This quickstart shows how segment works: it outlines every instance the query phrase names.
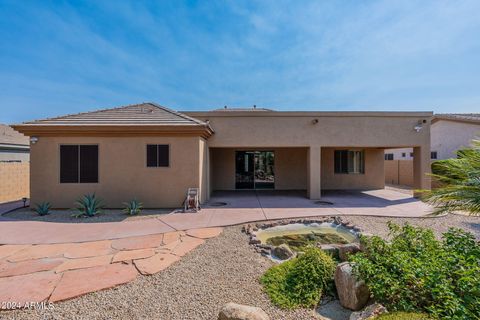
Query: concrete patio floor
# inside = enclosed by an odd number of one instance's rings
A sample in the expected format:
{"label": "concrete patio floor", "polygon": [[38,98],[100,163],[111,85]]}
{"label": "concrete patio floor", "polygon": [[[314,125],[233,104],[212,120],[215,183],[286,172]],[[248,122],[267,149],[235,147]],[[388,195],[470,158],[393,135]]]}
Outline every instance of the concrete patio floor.
{"label": "concrete patio floor", "polygon": [[[99,223],[60,223],[10,220],[0,217],[0,244],[41,244],[79,242],[107,240],[200,228],[227,226],[251,222],[276,219],[321,216],[356,215],[403,217],[421,217],[431,212],[431,207],[408,194],[391,189],[383,189],[367,191],[327,191],[323,193],[322,201],[327,201],[333,204],[319,204],[315,201],[307,198],[305,192],[299,191],[231,191],[215,192],[199,213],[175,213],[163,215],[157,218],[134,221]],[[225,202],[225,206],[214,206],[220,202]]]}

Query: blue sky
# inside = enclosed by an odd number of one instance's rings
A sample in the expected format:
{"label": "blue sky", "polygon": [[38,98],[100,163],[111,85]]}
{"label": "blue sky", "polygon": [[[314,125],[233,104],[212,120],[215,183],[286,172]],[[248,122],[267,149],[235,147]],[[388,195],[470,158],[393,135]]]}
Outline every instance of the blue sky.
{"label": "blue sky", "polygon": [[405,1],[305,1],[166,1],[36,1],[0,0],[0,122],[9,123],[146,101],[152,101],[179,110],[206,110],[225,106],[257,106],[285,110],[431,110],[437,112],[480,112],[480,1]]}

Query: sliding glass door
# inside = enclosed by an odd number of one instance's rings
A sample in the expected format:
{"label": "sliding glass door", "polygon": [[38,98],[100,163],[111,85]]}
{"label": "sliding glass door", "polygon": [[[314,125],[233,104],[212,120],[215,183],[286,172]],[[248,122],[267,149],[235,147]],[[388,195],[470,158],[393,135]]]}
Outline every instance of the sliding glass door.
{"label": "sliding glass door", "polygon": [[274,189],[274,151],[236,151],[236,189]]}

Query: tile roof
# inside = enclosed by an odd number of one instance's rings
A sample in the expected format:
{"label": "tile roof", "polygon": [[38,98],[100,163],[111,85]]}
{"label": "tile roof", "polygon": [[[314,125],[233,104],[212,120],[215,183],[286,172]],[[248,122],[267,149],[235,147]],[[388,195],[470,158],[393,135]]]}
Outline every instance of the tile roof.
{"label": "tile roof", "polygon": [[19,145],[24,145],[29,146],[29,138],[26,136],[16,131],[8,125],[0,124],[0,144]]}
{"label": "tile roof", "polygon": [[480,123],[480,113],[451,113],[447,114],[435,114],[432,121],[445,120],[458,121],[465,122],[469,122]]}
{"label": "tile roof", "polygon": [[154,103],[141,103],[113,108],[81,113],[62,116],[58,117],[32,121],[23,123],[21,126],[36,125],[47,126],[51,125],[60,126],[85,126],[92,125],[99,126],[106,125],[110,126],[115,125],[151,125],[162,126],[166,125],[171,126],[203,126],[207,125],[206,123],[170,109]]}

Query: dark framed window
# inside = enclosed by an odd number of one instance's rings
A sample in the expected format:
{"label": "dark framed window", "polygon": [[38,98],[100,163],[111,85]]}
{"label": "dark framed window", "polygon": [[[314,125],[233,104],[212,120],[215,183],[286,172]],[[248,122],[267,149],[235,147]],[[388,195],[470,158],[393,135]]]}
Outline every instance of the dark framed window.
{"label": "dark framed window", "polygon": [[60,145],[60,183],[98,183],[98,145]]}
{"label": "dark framed window", "polygon": [[406,153],[402,153],[402,157],[405,158],[406,157]]}
{"label": "dark framed window", "polygon": [[410,152],[410,157],[414,157],[414,153],[412,152]]}
{"label": "dark framed window", "polygon": [[148,144],[147,147],[147,167],[169,167],[169,145],[161,144]]}
{"label": "dark framed window", "polygon": [[437,152],[436,151],[432,151],[431,154],[431,159],[437,159]]}
{"label": "dark framed window", "polygon": [[385,160],[394,160],[394,154],[392,153],[389,153],[385,154]]}
{"label": "dark framed window", "polygon": [[334,155],[334,167],[335,173],[340,174],[364,174],[365,160],[364,151],[348,150],[335,150]]}

